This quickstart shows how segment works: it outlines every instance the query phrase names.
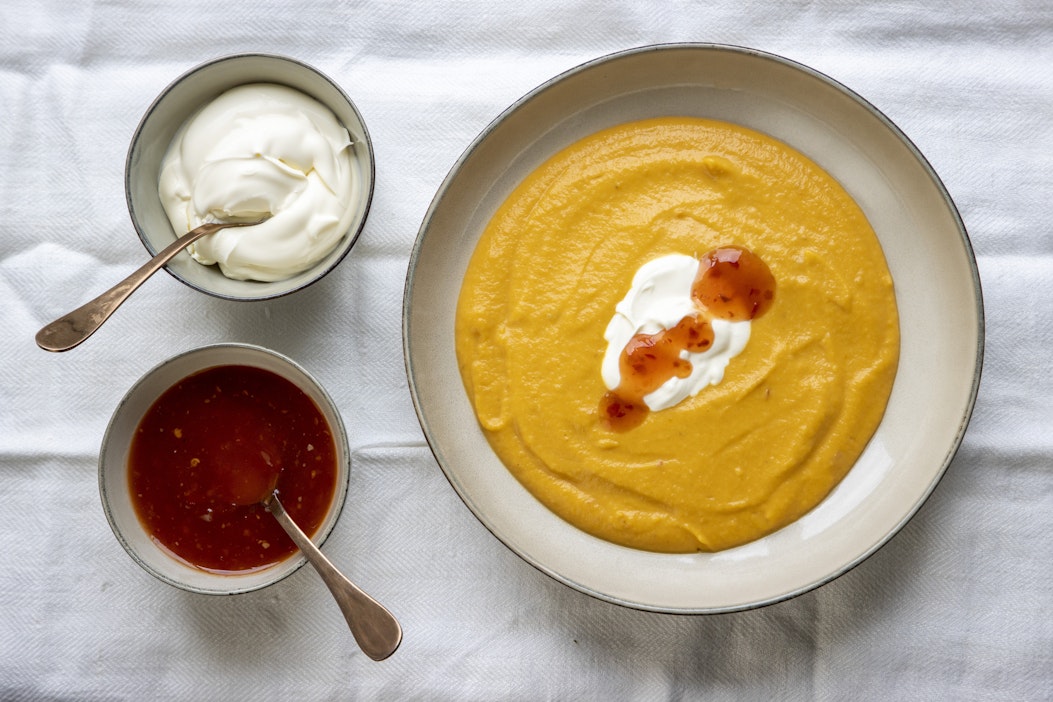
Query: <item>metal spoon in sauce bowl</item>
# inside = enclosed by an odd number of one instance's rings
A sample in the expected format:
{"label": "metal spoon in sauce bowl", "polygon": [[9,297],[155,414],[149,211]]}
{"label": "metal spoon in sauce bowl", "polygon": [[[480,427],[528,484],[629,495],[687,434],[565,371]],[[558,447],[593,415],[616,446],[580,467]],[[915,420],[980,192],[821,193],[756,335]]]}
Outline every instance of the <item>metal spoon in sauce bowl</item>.
{"label": "metal spoon in sauce bowl", "polygon": [[338,604],[356,641],[367,656],[376,661],[382,661],[396,651],[402,640],[402,629],[395,617],[383,606],[355,585],[334,566],[287,514],[275,490],[262,502],[268,511],[273,515],[319,574]]}
{"label": "metal spoon in sauce bowl", "polygon": [[276,485],[281,469],[274,466],[265,457],[266,469],[262,465],[240,466],[233,460],[217,478],[216,489],[224,498],[237,505],[261,504],[271,513],[318,573],[336,601],[356,641],[367,656],[376,661],[384,660],[396,651],[402,640],[402,630],[398,621],[388,610],[358,587],[339,571],[290,517],[279,500]]}
{"label": "metal spoon in sauce bowl", "polygon": [[36,342],[42,349],[55,352],[67,351],[79,345],[98,329],[113,313],[142,283],[190,244],[219,230],[230,227],[254,226],[267,220],[269,216],[262,219],[246,222],[221,222],[205,224],[194,229],[179,238],[118,284],[94,299],[42,328],[35,336]]}

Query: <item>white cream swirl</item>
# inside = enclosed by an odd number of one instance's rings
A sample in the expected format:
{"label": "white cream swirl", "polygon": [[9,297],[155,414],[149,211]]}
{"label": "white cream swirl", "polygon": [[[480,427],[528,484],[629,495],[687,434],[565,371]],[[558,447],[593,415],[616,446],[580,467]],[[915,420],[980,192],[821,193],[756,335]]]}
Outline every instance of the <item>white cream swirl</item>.
{"label": "white cream swirl", "polygon": [[239,86],[220,95],[189,119],[176,134],[164,158],[159,179],[159,196],[175,231],[180,234],[208,222],[253,219],[269,214],[271,218],[258,226],[224,229],[191,245],[190,254],[205,265],[217,263],[224,276],[240,280],[276,281],[286,279],[313,266],[336,247],[350,227],[358,188],[351,137],[332,112],[313,98],[286,86],[259,83]]}
{"label": "white cream swirl", "polygon": [[[621,383],[620,358],[625,347],[636,334],[654,334],[674,327],[686,316],[696,314],[699,310],[692,296],[692,287],[698,272],[699,260],[683,254],[670,254],[650,261],[641,266],[634,276],[630,290],[617,305],[604,337],[608,343],[601,367],[601,373],[606,387],[613,392]],[[681,358],[690,361],[692,368],[690,375],[684,378],[674,376],[653,392],[642,398],[652,412],[671,407],[696,394],[707,386],[719,383],[730,360],[742,352],[750,338],[751,325],[750,321],[732,322],[720,319],[710,319],[714,337],[712,345],[703,352],[681,351]]]}

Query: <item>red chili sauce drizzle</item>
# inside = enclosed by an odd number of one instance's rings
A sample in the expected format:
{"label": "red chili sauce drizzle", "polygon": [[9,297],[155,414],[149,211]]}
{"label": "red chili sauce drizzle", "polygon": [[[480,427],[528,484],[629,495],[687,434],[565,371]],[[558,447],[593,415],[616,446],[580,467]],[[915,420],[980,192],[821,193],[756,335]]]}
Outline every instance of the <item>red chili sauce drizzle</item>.
{"label": "red chili sauce drizzle", "polygon": [[692,298],[698,308],[696,315],[684,317],[675,327],[652,334],[637,334],[627,344],[620,357],[620,386],[604,394],[600,404],[600,419],[611,431],[624,432],[640,426],[650,411],[643,399],[673,377],[686,378],[692,371],[691,361],[681,358],[681,351],[704,352],[714,342],[710,320],[717,318],[733,322],[751,320],[763,315],[775,301],[775,280],[769,268],[760,257],[743,247],[728,245],[711,250],[701,258],[698,272],[692,286]]}
{"label": "red chili sauce drizzle", "polygon": [[248,366],[230,365],[211,368],[185,378],[164,392],[141,419],[129,450],[128,476],[131,499],[139,520],[158,545],[189,564],[208,571],[231,572],[255,570],[277,563],[295,552],[297,548],[259,501],[276,486],[287,512],[308,535],[313,535],[322,523],[335,495],[337,470],[335,445],[328,422],[313,401],[291,382],[267,370]]}

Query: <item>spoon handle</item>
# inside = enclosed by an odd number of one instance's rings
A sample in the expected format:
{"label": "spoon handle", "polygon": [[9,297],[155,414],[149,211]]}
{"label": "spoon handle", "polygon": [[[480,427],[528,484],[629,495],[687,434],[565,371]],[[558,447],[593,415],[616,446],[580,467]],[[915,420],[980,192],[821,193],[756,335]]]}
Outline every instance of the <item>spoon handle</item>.
{"label": "spoon handle", "polygon": [[36,342],[43,350],[58,352],[69,350],[80,344],[99,328],[128,297],[149,277],[190,244],[205,236],[227,227],[256,225],[260,221],[253,222],[211,223],[196,228],[179,238],[122,281],[97,297],[42,328],[35,336]]}
{"label": "spoon handle", "polygon": [[345,577],[326,557],[289,516],[275,493],[264,503],[319,574],[337,602],[356,640],[363,651],[375,661],[382,661],[396,651],[402,640],[402,630],[400,624],[388,610]]}

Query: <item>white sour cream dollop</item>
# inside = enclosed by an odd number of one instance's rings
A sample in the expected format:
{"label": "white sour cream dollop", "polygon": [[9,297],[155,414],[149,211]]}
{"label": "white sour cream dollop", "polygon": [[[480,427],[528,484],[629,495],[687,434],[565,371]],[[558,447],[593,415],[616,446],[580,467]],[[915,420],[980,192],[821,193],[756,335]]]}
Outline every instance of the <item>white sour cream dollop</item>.
{"label": "white sour cream dollop", "polygon": [[358,184],[350,135],[329,109],[314,99],[288,87],[274,84],[248,84],[228,90],[195,114],[176,134],[163,160],[159,180],[160,199],[177,235],[208,222],[253,219],[271,215],[267,221],[257,226],[222,230],[189,246],[190,254],[203,265],[217,264],[224,275],[237,280],[279,281],[306,270],[330,253],[347,233],[355,213]]}
{"label": "white sour cream dollop", "polygon": [[[621,385],[620,357],[627,344],[637,334],[653,334],[675,327],[684,317],[698,313],[699,309],[692,297],[692,288],[700,264],[698,259],[683,254],[670,254],[650,261],[639,268],[632,281],[631,289],[617,305],[604,337],[608,344],[602,361],[601,372],[606,387],[613,392]],[[691,363],[692,369],[688,378],[672,377],[656,390],[642,398],[652,412],[672,407],[708,386],[719,383],[730,360],[742,352],[750,338],[751,323],[711,319],[714,338],[712,345],[703,352],[681,351],[681,357]]]}

